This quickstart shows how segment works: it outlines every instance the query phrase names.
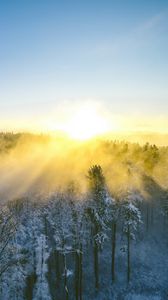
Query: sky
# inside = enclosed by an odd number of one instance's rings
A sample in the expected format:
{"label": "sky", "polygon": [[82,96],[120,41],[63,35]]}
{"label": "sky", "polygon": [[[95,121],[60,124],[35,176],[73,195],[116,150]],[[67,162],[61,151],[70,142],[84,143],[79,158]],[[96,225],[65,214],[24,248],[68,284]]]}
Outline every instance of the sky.
{"label": "sky", "polygon": [[168,131],[168,0],[162,0],[100,0],[71,1],[43,0],[0,0],[0,130],[4,130],[21,128],[25,129],[38,128],[42,130],[50,123],[57,123],[57,119],[64,118],[77,107],[87,104],[94,106],[105,113],[116,122],[121,123],[123,127],[150,130]]}

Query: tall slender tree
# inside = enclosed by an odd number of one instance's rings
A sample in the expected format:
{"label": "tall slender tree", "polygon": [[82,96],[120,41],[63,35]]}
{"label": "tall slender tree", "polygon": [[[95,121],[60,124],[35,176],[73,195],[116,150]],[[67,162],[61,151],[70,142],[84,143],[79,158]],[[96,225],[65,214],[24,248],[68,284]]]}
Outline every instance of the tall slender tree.
{"label": "tall slender tree", "polygon": [[123,231],[126,236],[127,240],[127,280],[128,284],[130,282],[131,270],[131,240],[136,238],[136,233],[138,229],[139,226],[138,225],[142,222],[141,217],[141,213],[138,207],[137,196],[137,194],[131,191],[130,193],[129,191],[123,200],[122,205],[122,209],[123,227]]}
{"label": "tall slender tree", "polygon": [[92,226],[93,240],[94,265],[95,283],[95,287],[97,291],[99,288],[99,252],[101,248],[102,250],[103,243],[106,236],[107,221],[106,218],[106,212],[108,200],[106,184],[105,183],[105,179],[101,166],[97,165],[95,165],[90,168],[88,172],[89,190],[89,196],[90,202],[89,200],[88,214],[89,214]]}

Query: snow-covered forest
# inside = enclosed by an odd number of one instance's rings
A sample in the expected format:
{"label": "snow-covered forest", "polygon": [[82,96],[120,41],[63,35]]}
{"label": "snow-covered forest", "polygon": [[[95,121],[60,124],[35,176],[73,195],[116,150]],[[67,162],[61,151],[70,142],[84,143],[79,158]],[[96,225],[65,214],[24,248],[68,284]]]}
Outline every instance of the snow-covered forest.
{"label": "snow-covered forest", "polygon": [[128,300],[149,299],[155,300],[168,299],[168,286],[167,282],[168,274],[168,147],[159,147],[147,143],[143,145],[114,141],[105,141],[101,140],[71,145],[68,141],[41,135],[0,133],[0,267],[0,299],[5,300],[97,300],[124,299]]}

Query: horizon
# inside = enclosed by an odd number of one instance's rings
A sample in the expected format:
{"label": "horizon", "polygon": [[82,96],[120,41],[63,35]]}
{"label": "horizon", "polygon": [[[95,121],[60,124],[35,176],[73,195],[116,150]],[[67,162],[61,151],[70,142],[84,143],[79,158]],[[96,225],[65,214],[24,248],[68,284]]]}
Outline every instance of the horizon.
{"label": "horizon", "polygon": [[62,131],[23,131],[16,131],[12,130],[10,131],[0,131],[0,135],[14,134],[15,135],[28,135],[41,136],[48,137],[54,140],[58,139],[58,141],[61,140],[65,142],[66,143],[78,144],[82,144],[84,145],[88,143],[93,143],[99,141],[123,142],[134,144],[144,145],[148,143],[150,144],[148,145],[155,145],[158,147],[168,147],[168,133],[150,132],[138,132],[134,131],[130,132],[110,132],[85,139],[80,139],[73,137],[69,136],[69,135]]}

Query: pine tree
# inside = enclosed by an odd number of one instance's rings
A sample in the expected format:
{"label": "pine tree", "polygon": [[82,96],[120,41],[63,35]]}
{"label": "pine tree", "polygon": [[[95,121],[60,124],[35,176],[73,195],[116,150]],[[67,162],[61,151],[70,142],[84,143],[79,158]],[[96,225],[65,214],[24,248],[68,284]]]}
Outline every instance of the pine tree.
{"label": "pine tree", "polygon": [[115,264],[116,246],[116,240],[117,226],[117,222],[119,218],[120,212],[120,205],[119,201],[113,198],[111,198],[110,212],[111,216],[111,220],[110,224],[111,228],[111,238],[112,244],[111,261],[111,275],[112,281],[114,284],[115,280]]}
{"label": "pine tree", "polygon": [[95,283],[95,287],[97,291],[99,288],[99,252],[102,248],[103,247],[104,239],[106,238],[107,220],[108,219],[106,214],[107,212],[108,201],[107,190],[104,177],[101,166],[97,165],[95,165],[90,168],[88,172],[89,190],[89,194],[88,213],[91,223],[92,227],[93,239],[94,264]]}
{"label": "pine tree", "polygon": [[131,270],[131,239],[135,239],[136,237],[136,233],[138,229],[138,225],[142,222],[141,217],[141,213],[138,207],[137,199],[137,194],[131,191],[131,192],[128,191],[126,196],[124,198],[122,204],[121,211],[122,209],[121,213],[123,221],[123,231],[126,236],[127,240],[127,280],[128,284],[130,282]]}

